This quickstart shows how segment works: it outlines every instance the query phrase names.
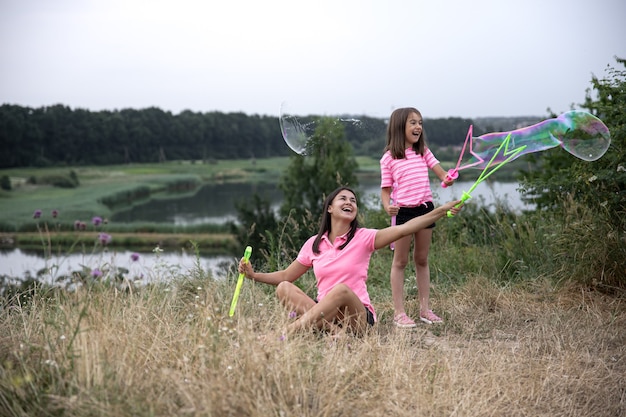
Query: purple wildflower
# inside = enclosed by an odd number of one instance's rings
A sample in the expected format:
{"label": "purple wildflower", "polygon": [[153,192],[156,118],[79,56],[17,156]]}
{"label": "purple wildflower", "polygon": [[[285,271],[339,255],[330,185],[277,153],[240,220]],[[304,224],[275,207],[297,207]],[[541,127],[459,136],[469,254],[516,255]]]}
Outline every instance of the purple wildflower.
{"label": "purple wildflower", "polygon": [[59,213],[58,214],[58,210],[54,209],[56,210],[52,210],[51,214],[53,218],[57,218]]}
{"label": "purple wildflower", "polygon": [[134,262],[138,261],[140,256],[138,253],[132,253],[131,256],[131,260]]}
{"label": "purple wildflower", "polygon": [[40,218],[42,214],[42,211],[38,209],[36,210],[35,210],[33,214],[33,218],[36,219]]}
{"label": "purple wildflower", "polygon": [[91,275],[94,277],[101,277],[103,275],[102,271],[96,268],[91,271]]}
{"label": "purple wildflower", "polygon": [[80,220],[76,220],[74,223],[74,229],[76,230],[80,230],[81,226],[81,222],[82,223]]}
{"label": "purple wildflower", "polygon": [[98,216],[96,216],[92,218],[92,222],[94,226],[98,226],[102,224],[102,218]]}
{"label": "purple wildflower", "polygon": [[296,318],[297,314],[298,313],[294,310],[295,311],[291,311],[289,314],[289,318],[292,319]]}
{"label": "purple wildflower", "polygon": [[111,242],[112,238],[111,235],[110,235],[106,233],[101,233],[98,235],[98,239],[102,245],[106,245]]}

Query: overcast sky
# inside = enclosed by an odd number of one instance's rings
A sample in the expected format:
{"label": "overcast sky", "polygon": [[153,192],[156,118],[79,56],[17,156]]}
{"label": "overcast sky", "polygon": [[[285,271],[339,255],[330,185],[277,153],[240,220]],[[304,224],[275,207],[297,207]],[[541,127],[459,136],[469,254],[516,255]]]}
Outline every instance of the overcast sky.
{"label": "overcast sky", "polygon": [[35,107],[60,104],[97,111],[155,106],[176,114],[186,109],[198,112],[218,111],[277,116],[284,100],[295,114],[335,115],[348,114],[387,117],[395,107],[416,106],[426,118],[547,115],[547,108],[559,114],[582,102],[593,75],[603,78],[607,64],[618,68],[614,56],[626,58],[626,1],[622,0],[361,0],[248,0],[0,0],[0,102]]}

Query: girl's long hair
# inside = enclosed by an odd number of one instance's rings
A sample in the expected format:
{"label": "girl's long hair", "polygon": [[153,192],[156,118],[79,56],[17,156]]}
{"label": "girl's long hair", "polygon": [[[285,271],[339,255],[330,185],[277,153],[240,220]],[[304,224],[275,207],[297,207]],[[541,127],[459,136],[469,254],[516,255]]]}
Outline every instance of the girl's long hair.
{"label": "girl's long hair", "polygon": [[[319,247],[323,234],[331,232],[331,216],[328,210],[329,206],[341,191],[345,190],[351,192],[357,199],[357,208],[358,206],[358,199],[356,193],[350,188],[346,186],[342,186],[330,193],[324,201],[322,216],[318,233],[313,243],[312,249],[315,254],[320,254]],[[339,248],[341,250],[351,241],[360,226],[358,222],[358,215],[351,223],[346,242],[342,244]]]}
{"label": "girl's long hair", "polygon": [[[416,113],[421,117],[422,117],[421,113],[416,109],[412,107],[407,107],[405,108],[399,108],[393,111],[388,122],[386,138],[386,145],[383,152],[390,151],[391,155],[393,159],[401,159],[405,158],[405,133],[407,120],[412,113]],[[426,149],[426,134],[424,129],[422,128],[421,138],[413,146],[413,150],[418,154],[423,156]]]}

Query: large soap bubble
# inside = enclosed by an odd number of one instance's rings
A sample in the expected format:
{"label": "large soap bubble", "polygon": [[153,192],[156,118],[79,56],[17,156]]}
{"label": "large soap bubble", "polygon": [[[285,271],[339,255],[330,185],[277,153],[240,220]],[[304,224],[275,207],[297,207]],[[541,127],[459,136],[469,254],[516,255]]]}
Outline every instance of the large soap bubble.
{"label": "large soap bubble", "polygon": [[[526,154],[541,151],[559,146],[571,154],[585,161],[595,161],[604,155],[610,146],[610,133],[608,128],[600,119],[585,111],[573,110],[562,114],[556,118],[548,119],[534,125],[507,132],[490,133],[477,137],[471,137],[471,127],[466,140],[466,145],[469,138],[470,146],[470,157],[466,160],[460,159],[456,170],[459,171],[468,167],[484,168],[486,164],[494,155],[507,136],[510,135],[509,149],[525,147],[516,157]],[[499,158],[504,158],[504,155],[497,155],[494,163],[500,162]],[[465,145],[461,156],[462,158],[465,149]]]}

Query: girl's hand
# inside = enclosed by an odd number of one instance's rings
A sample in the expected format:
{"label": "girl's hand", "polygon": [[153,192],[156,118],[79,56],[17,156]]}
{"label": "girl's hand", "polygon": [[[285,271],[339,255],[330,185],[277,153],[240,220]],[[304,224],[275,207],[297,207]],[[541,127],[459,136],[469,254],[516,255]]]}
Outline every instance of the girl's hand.
{"label": "girl's hand", "polygon": [[389,216],[395,216],[398,214],[399,210],[399,206],[392,205],[388,205],[390,206],[387,206],[386,211]]}
{"label": "girl's hand", "polygon": [[443,181],[443,185],[444,183],[446,187],[449,186],[453,185],[455,181],[456,180],[449,177],[447,175]]}

